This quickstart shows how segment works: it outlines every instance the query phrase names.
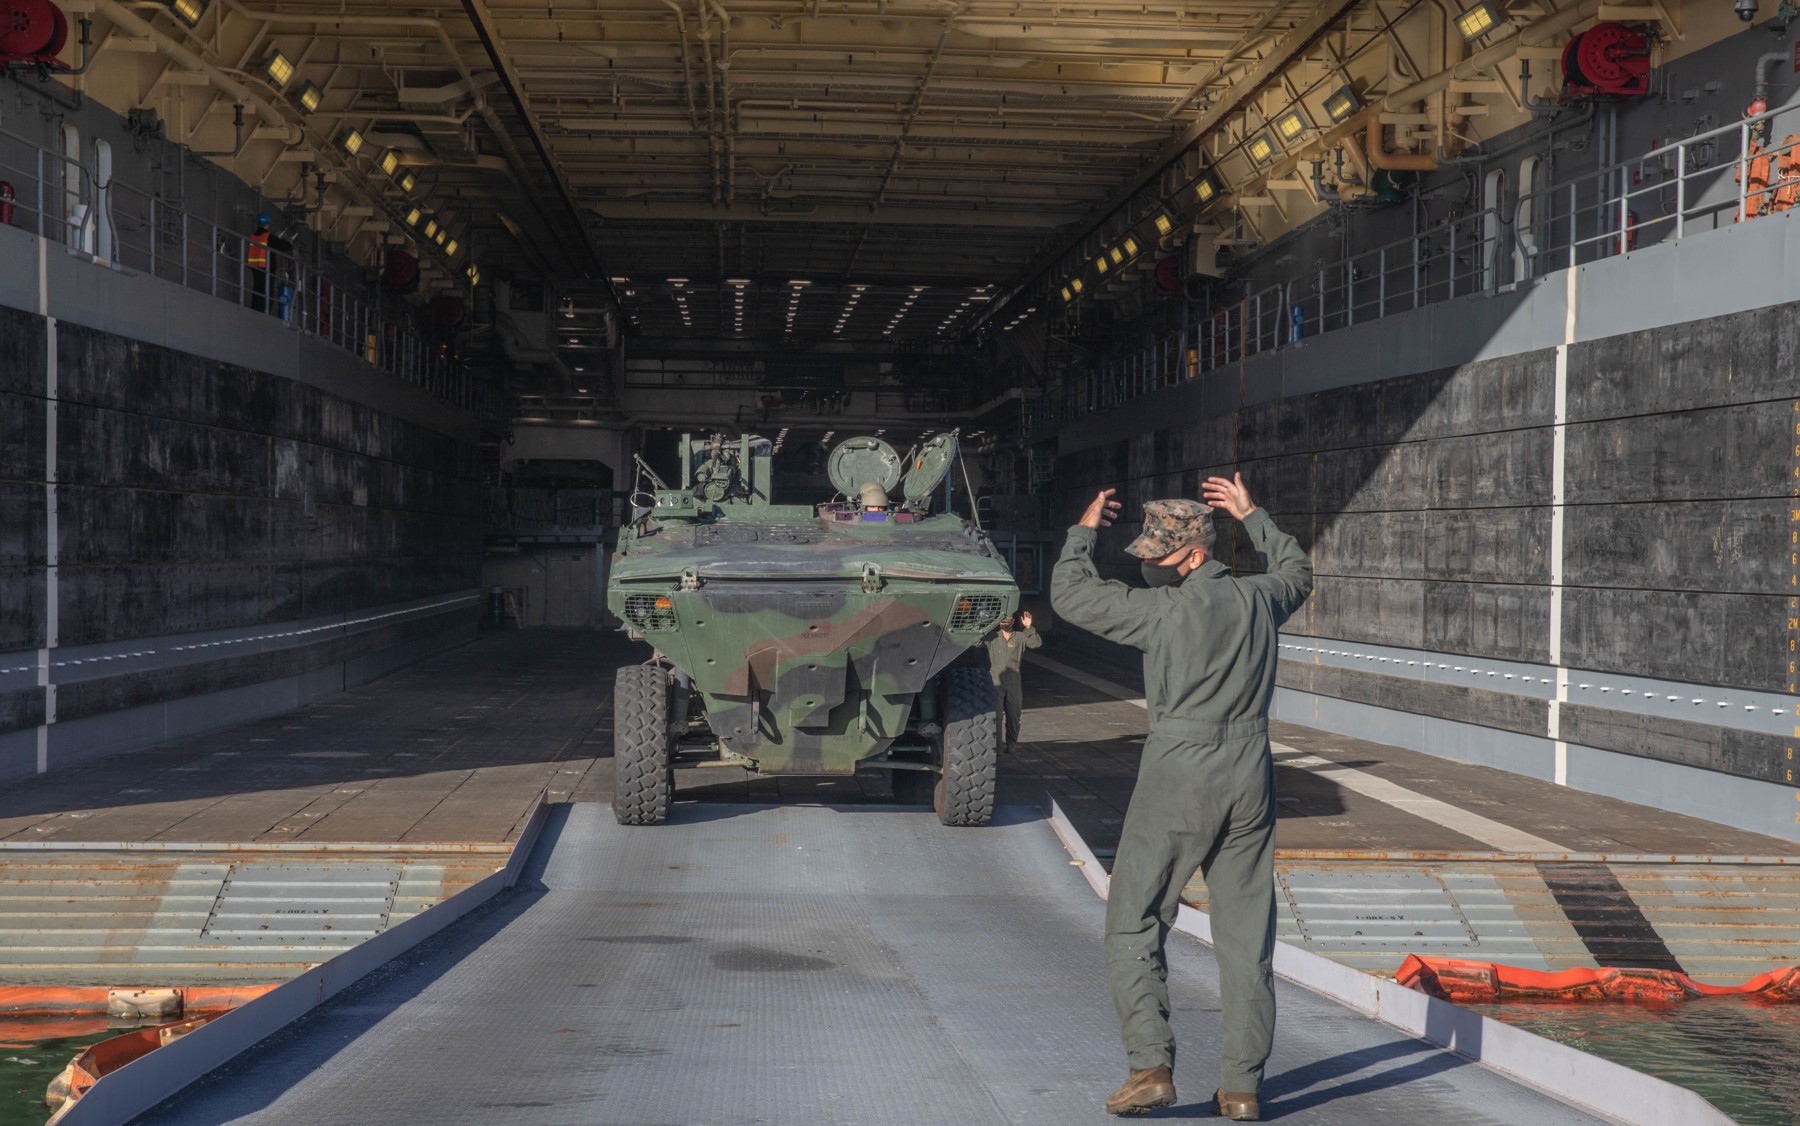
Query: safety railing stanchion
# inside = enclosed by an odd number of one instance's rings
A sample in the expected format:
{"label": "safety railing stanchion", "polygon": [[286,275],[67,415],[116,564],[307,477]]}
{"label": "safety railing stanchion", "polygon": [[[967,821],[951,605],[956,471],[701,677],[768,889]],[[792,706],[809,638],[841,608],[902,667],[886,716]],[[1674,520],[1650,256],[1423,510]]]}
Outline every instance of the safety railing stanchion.
{"label": "safety railing stanchion", "polygon": [[1629,174],[1626,167],[1619,167],[1619,205],[1618,214],[1620,230],[1617,252],[1621,254],[1628,252],[1631,238]]}
{"label": "safety railing stanchion", "polygon": [[1574,269],[1579,263],[1578,205],[1577,184],[1572,182],[1569,186],[1569,204],[1568,221],[1569,249],[1568,268]]}
{"label": "safety railing stanchion", "polygon": [[1675,238],[1678,242],[1684,236],[1686,202],[1687,155],[1685,142],[1676,146],[1677,171],[1676,184]]}
{"label": "safety railing stanchion", "polygon": [[1748,217],[1747,206],[1749,182],[1750,140],[1750,123],[1746,121],[1740,125],[1740,150],[1738,164],[1738,193],[1737,222],[1744,222]]}

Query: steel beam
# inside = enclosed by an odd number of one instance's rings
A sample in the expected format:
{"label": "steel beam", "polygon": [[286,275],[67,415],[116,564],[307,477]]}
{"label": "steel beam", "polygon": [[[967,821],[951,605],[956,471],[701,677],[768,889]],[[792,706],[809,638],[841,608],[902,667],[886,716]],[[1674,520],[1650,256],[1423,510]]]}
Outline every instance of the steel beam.
{"label": "steel beam", "polygon": [[790,211],[766,211],[756,204],[737,204],[717,206],[704,202],[665,202],[645,200],[641,201],[610,201],[589,205],[589,210],[610,223],[646,220],[765,223],[838,223],[864,225],[995,227],[1032,229],[1054,229],[1068,218],[1054,208],[1030,210],[1005,209],[975,210],[964,208],[915,207],[900,203],[890,203],[891,210],[873,211],[865,204],[820,204]]}
{"label": "steel beam", "polygon": [[538,154],[561,197],[576,228],[580,243],[592,260],[593,276],[605,283],[608,296],[615,306],[619,305],[618,297],[607,280],[608,274],[598,249],[594,243],[572,189],[551,151],[542,127],[531,108],[522,86],[493,28],[492,16],[483,0],[462,0],[463,8],[514,106]]}

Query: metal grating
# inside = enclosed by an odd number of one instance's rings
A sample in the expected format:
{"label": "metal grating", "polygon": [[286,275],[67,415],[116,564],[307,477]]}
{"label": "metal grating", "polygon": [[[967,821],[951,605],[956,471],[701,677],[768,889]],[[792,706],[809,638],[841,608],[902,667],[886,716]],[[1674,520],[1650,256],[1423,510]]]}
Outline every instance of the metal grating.
{"label": "metal grating", "polygon": [[1276,876],[1301,938],[1310,948],[1386,946],[1397,943],[1410,950],[1470,947],[1479,943],[1478,935],[1458,903],[1455,895],[1435,871],[1424,869],[1361,870],[1345,868],[1321,870],[1289,869]]}
{"label": "metal grating", "polygon": [[630,594],[625,599],[625,615],[639,631],[646,633],[668,631],[676,628],[677,621],[670,598],[666,595],[640,594]]}
{"label": "metal grating", "polygon": [[327,866],[275,864],[235,864],[220,891],[202,932],[203,938],[229,942],[290,942],[300,939],[355,944],[386,928],[400,878],[397,869],[347,865]]}
{"label": "metal grating", "polygon": [[1003,601],[1000,596],[991,594],[963,594],[957,598],[948,629],[959,632],[984,629],[998,620],[1003,606]]}

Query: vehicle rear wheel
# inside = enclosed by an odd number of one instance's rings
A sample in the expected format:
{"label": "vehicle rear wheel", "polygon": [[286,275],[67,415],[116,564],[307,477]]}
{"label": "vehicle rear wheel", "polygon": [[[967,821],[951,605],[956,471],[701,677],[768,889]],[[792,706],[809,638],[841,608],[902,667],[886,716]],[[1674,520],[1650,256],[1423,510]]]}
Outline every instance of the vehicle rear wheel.
{"label": "vehicle rear wheel", "polygon": [[666,670],[652,664],[619,668],[615,678],[614,700],[615,818],[620,825],[653,825],[665,822],[672,799],[673,777],[669,751],[669,685]]}
{"label": "vehicle rear wheel", "polygon": [[990,823],[995,799],[998,750],[997,703],[991,676],[984,668],[955,667],[943,673],[944,724],[941,775],[936,787],[934,806],[941,822],[950,826],[980,826]]}

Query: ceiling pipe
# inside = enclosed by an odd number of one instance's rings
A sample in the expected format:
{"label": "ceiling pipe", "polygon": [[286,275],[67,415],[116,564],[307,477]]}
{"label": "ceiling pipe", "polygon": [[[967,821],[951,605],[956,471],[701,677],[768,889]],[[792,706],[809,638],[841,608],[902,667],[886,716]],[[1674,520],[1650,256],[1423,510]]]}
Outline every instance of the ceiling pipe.
{"label": "ceiling pipe", "polygon": [[1365,153],[1369,162],[1374,168],[1386,171],[1406,171],[1425,172],[1436,171],[1438,164],[1436,158],[1429,154],[1398,153],[1387,150],[1383,134],[1383,127],[1379,113],[1369,112],[1364,115],[1366,121],[1365,140]]}
{"label": "ceiling pipe", "polygon": [[691,124],[697,134],[700,128],[697,107],[696,91],[690,62],[684,12],[674,0],[661,0],[676,17],[688,112]]}

